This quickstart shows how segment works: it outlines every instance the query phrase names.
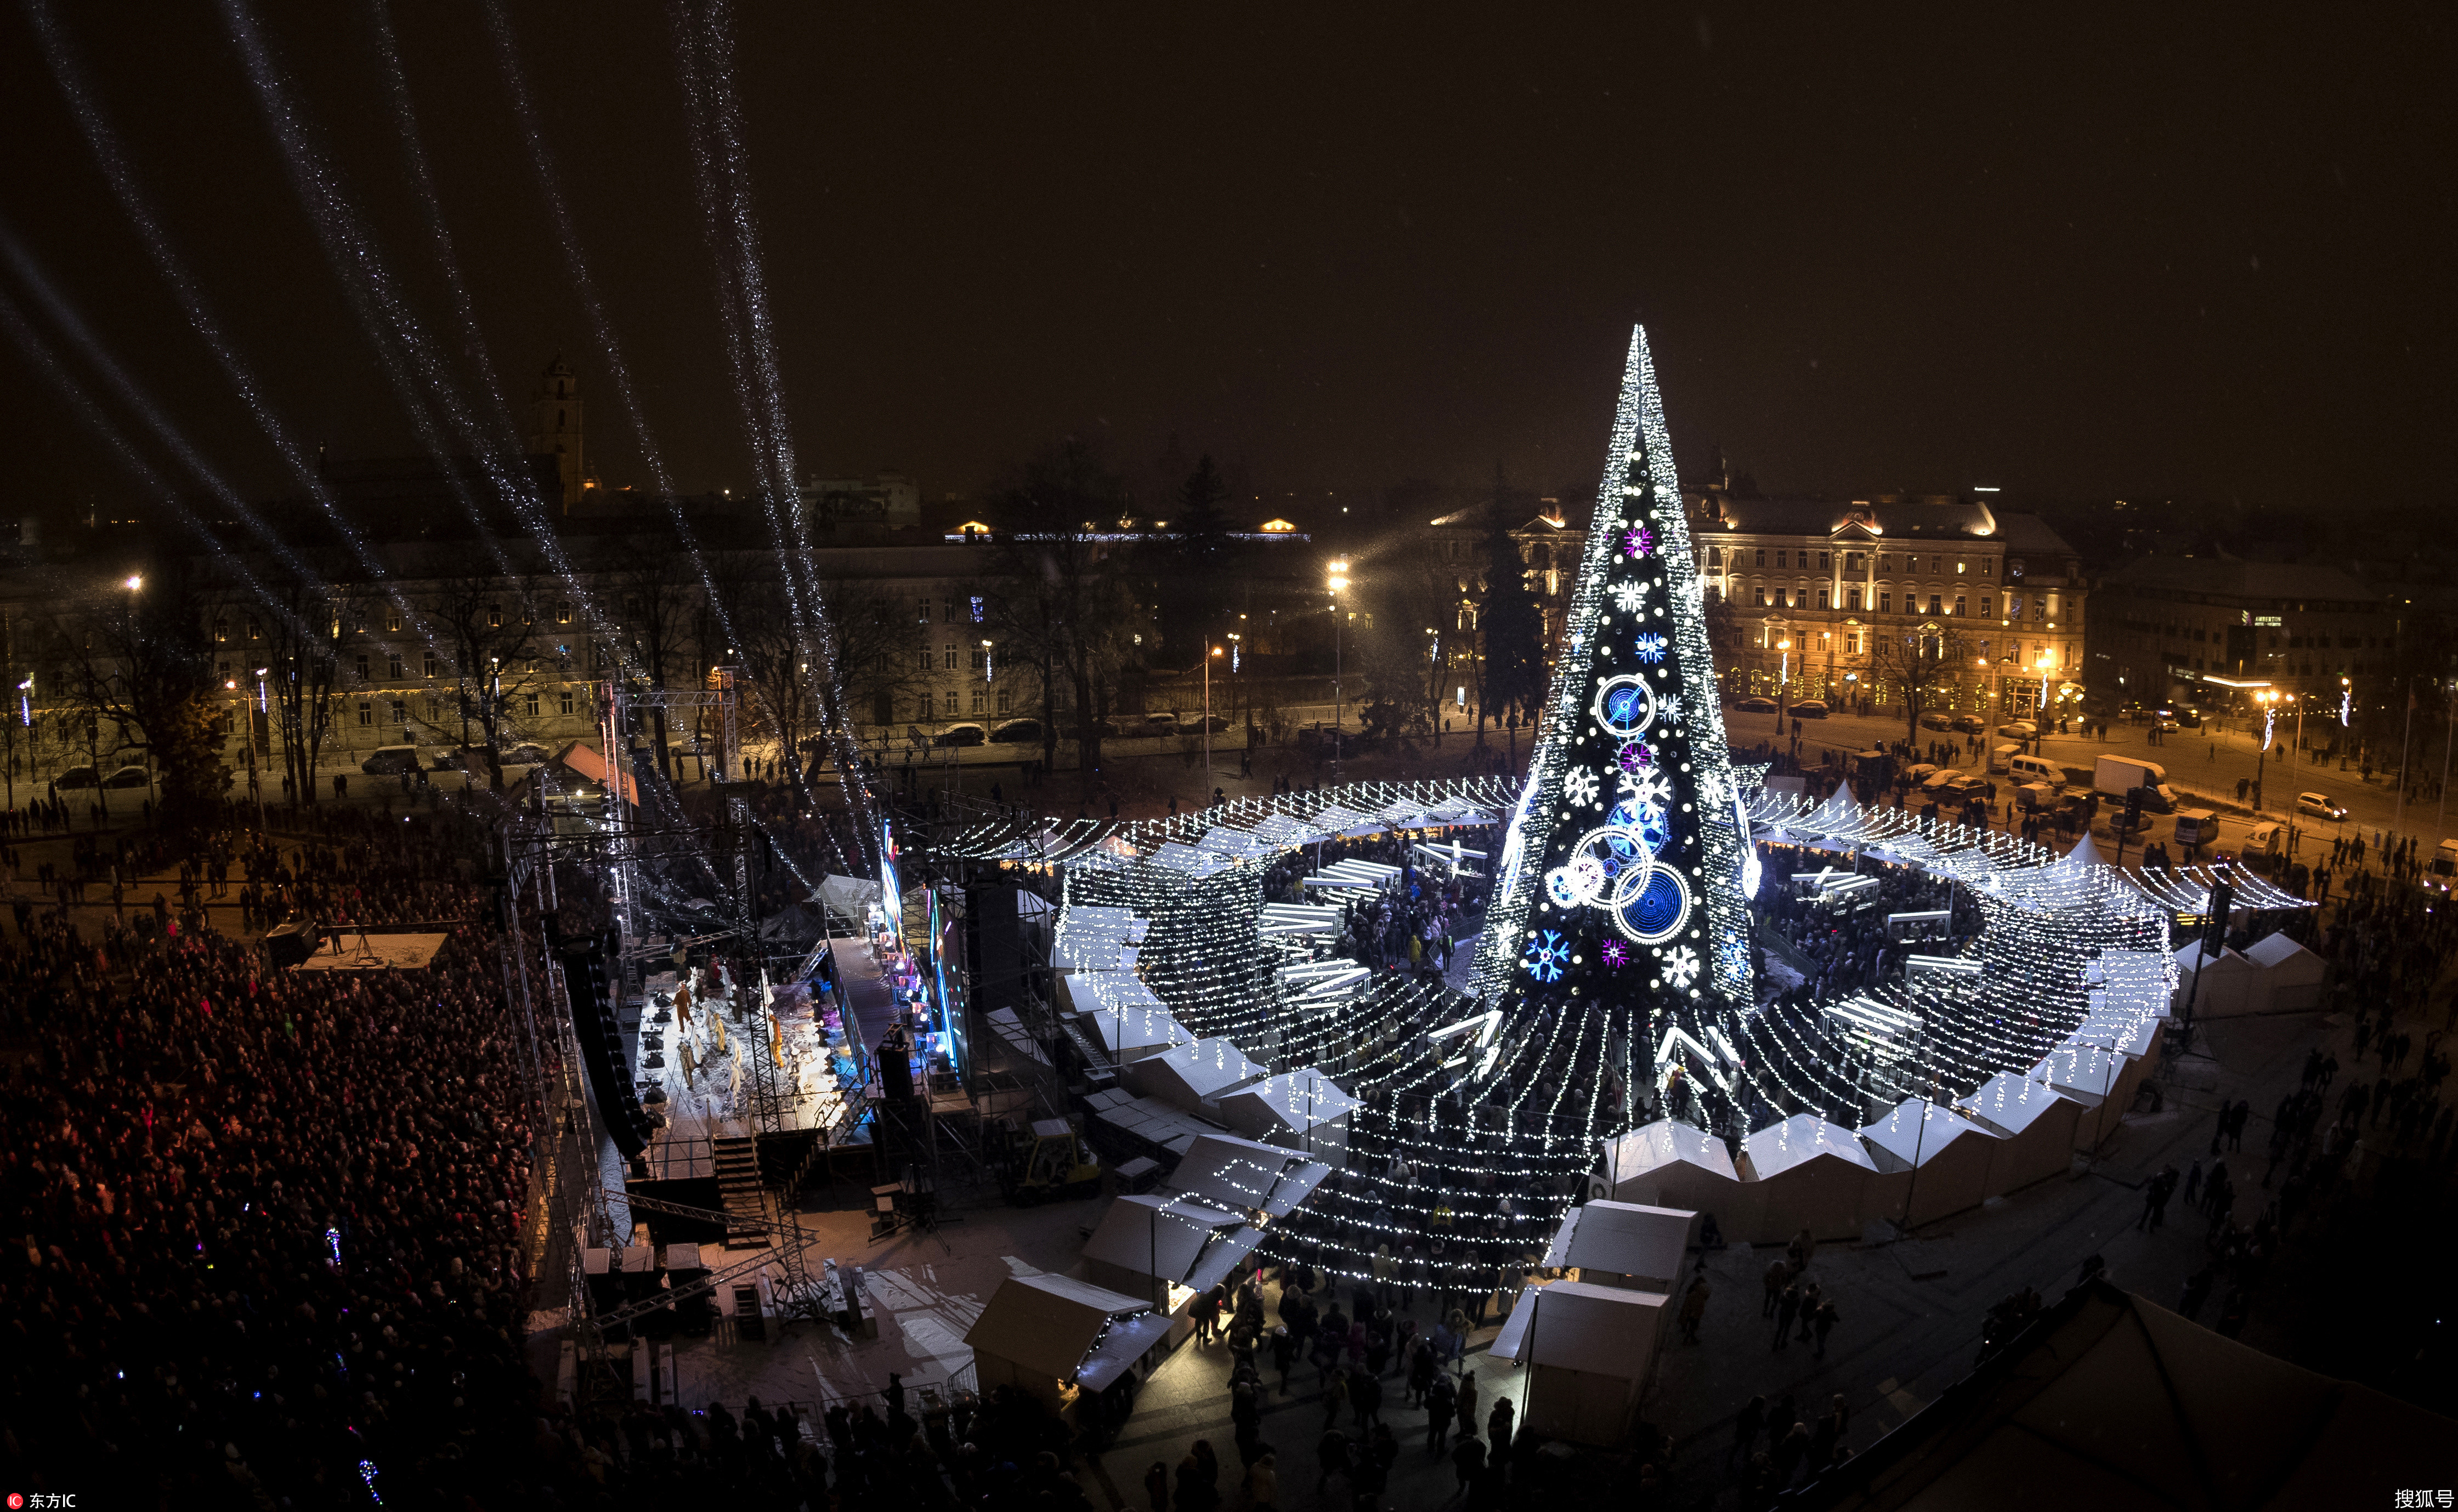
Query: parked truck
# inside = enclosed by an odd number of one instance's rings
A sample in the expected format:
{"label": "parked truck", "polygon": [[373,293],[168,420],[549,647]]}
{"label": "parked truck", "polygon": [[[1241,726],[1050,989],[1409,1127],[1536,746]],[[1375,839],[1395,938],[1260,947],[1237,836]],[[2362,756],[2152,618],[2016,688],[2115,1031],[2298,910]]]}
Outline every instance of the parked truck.
{"label": "parked truck", "polygon": [[2164,767],[2158,763],[2111,753],[2096,755],[2093,784],[2095,791],[2121,802],[2128,792],[2137,788],[2146,790],[2144,803],[2145,809],[2162,814],[2174,812],[2177,805],[2174,791],[2169,787]]}

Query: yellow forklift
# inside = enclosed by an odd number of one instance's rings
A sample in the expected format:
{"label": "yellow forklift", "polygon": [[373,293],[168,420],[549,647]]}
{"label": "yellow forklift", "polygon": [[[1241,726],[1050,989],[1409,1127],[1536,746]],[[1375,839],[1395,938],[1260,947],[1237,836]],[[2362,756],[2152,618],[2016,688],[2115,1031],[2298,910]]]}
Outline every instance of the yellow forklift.
{"label": "yellow forklift", "polygon": [[1022,1206],[1097,1194],[1102,1170],[1073,1119],[1052,1118],[1031,1121],[1024,1131],[1011,1132],[1005,1153],[1006,1159],[1000,1172],[1001,1187],[1010,1203]]}

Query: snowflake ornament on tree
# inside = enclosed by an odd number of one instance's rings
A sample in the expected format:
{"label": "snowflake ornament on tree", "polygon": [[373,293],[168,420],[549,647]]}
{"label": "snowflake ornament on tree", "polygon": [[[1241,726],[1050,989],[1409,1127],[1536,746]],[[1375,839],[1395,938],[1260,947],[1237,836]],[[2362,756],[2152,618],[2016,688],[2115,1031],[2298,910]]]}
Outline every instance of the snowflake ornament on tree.
{"label": "snowflake ornament on tree", "polygon": [[1583,806],[1594,804],[1601,788],[1596,774],[1587,768],[1573,768],[1566,774],[1564,783],[1564,797],[1567,801]]}
{"label": "snowflake ornament on tree", "polygon": [[1635,643],[1635,653],[1639,660],[1650,665],[1657,665],[1663,662],[1668,647],[1667,638],[1659,633],[1650,632],[1638,636]]}
{"label": "snowflake ornament on tree", "polygon": [[1601,945],[1600,954],[1605,965],[1617,969],[1627,966],[1631,958],[1630,948],[1619,940],[1607,940]]}
{"label": "snowflake ornament on tree", "polygon": [[1626,797],[1641,806],[1664,807],[1669,805],[1673,795],[1673,784],[1669,777],[1656,769],[1630,775],[1622,783]]}
{"label": "snowflake ornament on tree", "polygon": [[1625,581],[1613,586],[1610,591],[1616,608],[1624,613],[1635,613],[1644,604],[1646,596],[1646,587],[1640,583]]}
{"label": "snowflake ornament on tree", "polygon": [[1677,988],[1688,988],[1695,981],[1700,968],[1700,959],[1696,951],[1687,946],[1677,946],[1664,956],[1663,974],[1668,983]]}
{"label": "snowflake ornament on tree", "polygon": [[1643,743],[1635,741],[1623,745],[1618,754],[1618,764],[1622,773],[1634,775],[1646,771],[1654,762],[1653,752]]}
{"label": "snowflake ornament on tree", "polygon": [[1546,930],[1530,943],[1523,958],[1523,964],[1537,981],[1550,984],[1559,981],[1569,961],[1570,947],[1558,931]]}
{"label": "snowflake ornament on tree", "polygon": [[1626,532],[1624,543],[1627,555],[1634,560],[1645,556],[1653,549],[1656,538],[1652,529],[1645,526],[1637,526]]}

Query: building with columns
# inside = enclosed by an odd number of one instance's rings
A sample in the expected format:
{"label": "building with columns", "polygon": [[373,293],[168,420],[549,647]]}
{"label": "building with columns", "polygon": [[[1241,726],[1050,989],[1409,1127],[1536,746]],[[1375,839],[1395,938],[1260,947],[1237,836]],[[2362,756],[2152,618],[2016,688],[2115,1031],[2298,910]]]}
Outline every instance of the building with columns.
{"label": "building with columns", "polygon": [[2004,718],[2077,712],[2082,694],[2086,585],[2078,553],[2037,516],[1999,511],[1988,489],[1957,494],[1881,494],[1846,501],[1750,497],[1722,478],[1684,489],[1727,697],[1760,695],[1872,709],[1901,707],[1907,688],[1919,689],[1921,709]]}

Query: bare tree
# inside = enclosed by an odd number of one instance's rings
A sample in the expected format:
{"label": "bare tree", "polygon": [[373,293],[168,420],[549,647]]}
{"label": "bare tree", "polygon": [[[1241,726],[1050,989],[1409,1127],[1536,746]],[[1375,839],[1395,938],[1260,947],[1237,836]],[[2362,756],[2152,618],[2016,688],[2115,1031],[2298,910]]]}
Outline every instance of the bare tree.
{"label": "bare tree", "polygon": [[214,734],[211,665],[198,595],[183,563],[172,558],[157,570],[132,574],[125,584],[84,598],[68,611],[61,630],[69,672],[64,708],[75,719],[98,782],[108,777],[103,760],[143,749],[161,791],[163,816],[177,825],[210,823],[227,779]]}
{"label": "bare tree", "polygon": [[994,564],[997,624],[1017,655],[1033,667],[1043,685],[1045,758],[1054,763],[1061,693],[1065,693],[1065,720],[1078,742],[1086,798],[1097,770],[1114,681],[1125,656],[1130,611],[1125,584],[1117,573],[1105,570],[1101,532],[1124,508],[1123,487],[1086,443],[1070,437],[1028,462],[1020,476],[995,492],[992,516],[1003,528]]}
{"label": "bare tree", "polygon": [[[669,687],[669,674],[690,673],[697,658],[690,653],[697,621],[707,617],[703,592],[689,571],[671,531],[652,529],[622,538],[615,546],[606,581],[617,621],[622,661],[657,690]],[[670,776],[666,711],[661,707],[649,711],[659,771]]]}
{"label": "bare tree", "polygon": [[491,786],[502,786],[503,753],[509,737],[517,738],[528,699],[538,693],[546,648],[537,615],[534,584],[527,579],[491,575],[437,576],[427,592],[429,626],[448,657],[449,700],[422,723],[483,756]]}
{"label": "bare tree", "polygon": [[846,578],[821,584],[818,606],[836,654],[836,674],[832,680],[821,680],[815,688],[822,728],[843,728],[850,734],[864,721],[885,727],[893,724],[895,709],[920,682],[909,654],[912,642],[890,599],[883,596],[878,584]]}
{"label": "bare tree", "polygon": [[1949,694],[1972,660],[1968,640],[1959,630],[1932,621],[1916,625],[1871,631],[1872,669],[1879,676],[1892,680],[1902,692],[1909,739],[1918,739],[1920,715]]}

